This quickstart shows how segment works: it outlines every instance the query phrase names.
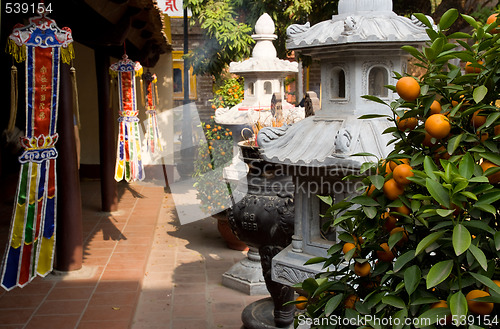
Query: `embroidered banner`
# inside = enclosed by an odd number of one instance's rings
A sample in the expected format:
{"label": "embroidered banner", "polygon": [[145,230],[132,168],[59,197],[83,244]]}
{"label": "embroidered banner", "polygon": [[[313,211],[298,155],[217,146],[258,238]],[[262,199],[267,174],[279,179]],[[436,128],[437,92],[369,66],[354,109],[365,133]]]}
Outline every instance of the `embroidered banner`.
{"label": "embroidered banner", "polygon": [[8,291],[16,286],[23,287],[38,275],[43,277],[52,271],[55,244],[57,183],[56,178],[56,165],[57,151],[55,147],[58,137],[56,130],[59,96],[60,61],[69,63],[74,56],[71,31],[68,27],[60,29],[54,20],[47,17],[43,13],[39,16],[30,18],[27,26],[16,25],[9,37],[7,50],[17,62],[25,61],[26,73],[26,135],[21,141],[24,151],[19,159],[21,166],[15,201],[15,207],[10,227],[9,244],[2,263],[1,274],[1,286]]}
{"label": "embroidered banner", "polygon": [[119,129],[117,151],[117,159],[115,169],[115,180],[120,181],[124,179],[128,182],[144,179],[144,172],[141,153],[141,145],[138,114],[136,99],[136,89],[135,76],[142,74],[142,66],[137,62],[132,62],[125,53],[121,60],[111,65],[110,70],[117,75],[118,81],[119,115]]}
{"label": "embroidered banner", "polygon": [[163,149],[161,144],[159,131],[157,119],[157,113],[156,108],[158,101],[157,84],[157,78],[155,74],[151,74],[149,71],[143,74],[143,79],[145,82],[145,87],[146,93],[145,100],[147,119],[147,124],[146,139],[147,147],[150,153],[154,154],[159,151],[161,152]]}

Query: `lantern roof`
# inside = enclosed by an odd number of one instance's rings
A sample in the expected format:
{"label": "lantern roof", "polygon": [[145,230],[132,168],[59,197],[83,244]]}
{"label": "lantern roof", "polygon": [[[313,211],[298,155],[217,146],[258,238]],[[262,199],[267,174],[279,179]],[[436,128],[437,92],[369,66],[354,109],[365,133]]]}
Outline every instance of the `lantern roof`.
{"label": "lantern roof", "polygon": [[429,39],[426,30],[426,26],[419,21],[415,17],[409,18],[398,15],[392,11],[392,0],[339,0],[338,15],[333,15],[332,19],[310,26],[309,22],[303,25],[293,24],[287,28],[287,47],[291,50],[321,46],[334,46],[363,43],[398,43],[424,42]]}

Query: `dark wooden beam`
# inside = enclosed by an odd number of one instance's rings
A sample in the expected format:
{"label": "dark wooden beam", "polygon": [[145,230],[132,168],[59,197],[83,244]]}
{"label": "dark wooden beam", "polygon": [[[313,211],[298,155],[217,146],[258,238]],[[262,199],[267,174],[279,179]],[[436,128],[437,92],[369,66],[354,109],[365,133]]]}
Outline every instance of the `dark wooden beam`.
{"label": "dark wooden beam", "polygon": [[57,213],[55,269],[62,271],[72,271],[82,268],[83,250],[82,207],[80,185],[74,129],[74,120],[70,68],[67,64],[61,64],[60,79],[60,99],[59,103],[57,131],[60,136],[56,145],[58,151],[57,168]]}
{"label": "dark wooden beam", "polygon": [[100,162],[101,190],[101,197],[102,211],[108,212],[117,210],[118,206],[118,199],[117,184],[114,178],[114,174],[116,157],[115,133],[114,129],[115,123],[114,112],[109,108],[110,96],[110,79],[109,75],[110,59],[108,53],[103,49],[99,48],[95,50],[95,57],[97,81],[99,122],[99,140]]}

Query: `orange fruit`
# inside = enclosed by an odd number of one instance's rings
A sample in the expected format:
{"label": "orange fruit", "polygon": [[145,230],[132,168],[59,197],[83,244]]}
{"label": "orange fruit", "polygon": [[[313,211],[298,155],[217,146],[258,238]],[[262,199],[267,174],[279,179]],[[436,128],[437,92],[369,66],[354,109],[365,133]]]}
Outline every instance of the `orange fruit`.
{"label": "orange fruit", "polygon": [[425,129],[428,134],[437,139],[441,139],[447,137],[451,130],[451,125],[448,118],[442,114],[432,114],[425,122]]}
{"label": "orange fruit", "polygon": [[367,196],[371,196],[372,194],[375,190],[376,189],[374,185],[371,185],[368,189],[367,187],[366,194]]}
{"label": "orange fruit", "polygon": [[404,186],[401,185],[396,182],[394,178],[392,178],[385,182],[383,186],[383,191],[385,196],[390,200],[395,200],[401,195],[404,193]]}
{"label": "orange fruit", "polygon": [[356,262],[355,261],[354,270],[355,274],[361,277],[365,277],[369,275],[371,270],[371,267],[369,263],[367,262],[362,263]]}
{"label": "orange fruit", "polygon": [[397,220],[397,218],[389,214],[389,212],[385,212],[381,214],[381,219],[385,220],[384,224],[383,225],[385,230],[389,232],[393,230],[396,226]]}
{"label": "orange fruit", "polygon": [[406,101],[411,102],[415,100],[420,94],[420,86],[418,82],[412,77],[406,76],[408,77],[401,77],[396,84],[396,90],[399,96],[405,100]]}
{"label": "orange fruit", "polygon": [[418,119],[416,117],[412,117],[404,119],[401,120],[399,117],[397,117],[396,122],[397,122],[397,126],[400,131],[412,130],[415,129],[418,123]]}
{"label": "orange fruit", "polygon": [[413,177],[414,173],[412,172],[412,168],[410,165],[406,164],[401,164],[396,167],[393,172],[393,177],[396,182],[401,185],[407,185],[411,183],[411,181],[407,179],[409,178],[407,177]]}
{"label": "orange fruit", "polygon": [[481,290],[476,289],[471,291],[466,295],[466,298],[469,311],[479,315],[486,315],[490,314],[493,310],[494,306],[494,304],[489,302],[485,302],[473,301],[473,299],[491,296],[488,292]]}
{"label": "orange fruit", "polygon": [[392,169],[390,167],[390,161],[386,161],[384,160],[381,165],[377,168],[377,174],[381,171],[387,175],[391,173],[392,171]]}
{"label": "orange fruit", "polygon": [[484,132],[480,131],[478,132],[477,133],[478,137],[479,137],[481,142],[482,142],[486,141],[489,137],[489,133],[488,132]]}
{"label": "orange fruit", "polygon": [[[471,64],[472,64],[471,62],[467,62],[465,66],[465,72],[468,73],[479,73],[481,72],[481,68],[476,67],[472,67]],[[482,65],[483,63],[483,61],[479,61],[476,63]]]}
{"label": "orange fruit", "polygon": [[[447,301],[443,300],[439,300],[441,301],[435,303],[431,305],[431,309],[438,308],[449,308]],[[452,315],[451,314],[446,317],[446,324],[450,324],[452,319]]]}
{"label": "orange fruit", "polygon": [[[499,182],[500,182],[500,172],[497,172],[493,174],[488,176],[488,179],[491,184],[495,184]],[[484,172],[488,169],[494,167],[498,167],[497,165],[487,160],[482,160],[484,161],[480,165]]]}
{"label": "orange fruit", "polygon": [[435,141],[433,144],[432,139],[433,137],[426,132],[425,131],[425,136],[423,142],[422,140],[422,145],[426,146],[427,147],[431,147],[435,145]]}
{"label": "orange fruit", "polygon": [[430,107],[430,114],[437,114],[441,113],[442,108],[440,103],[436,100],[434,100]]}
{"label": "orange fruit", "polygon": [[395,161],[390,161],[389,164],[391,170],[393,171],[398,165],[402,163],[407,164],[411,163],[409,162],[411,161],[407,158],[400,158],[402,159],[398,159],[399,163]]}
{"label": "orange fruit", "polygon": [[[486,24],[491,24],[497,20],[498,13],[493,13],[495,14],[490,15],[487,20]],[[492,30],[491,29],[491,33],[495,34],[499,32],[500,31],[496,28]]]}
{"label": "orange fruit", "polygon": [[344,302],[344,304],[345,308],[354,309],[356,300],[357,301],[359,301],[359,297],[353,294],[349,295],[348,295]]}
{"label": "orange fruit", "polygon": [[295,307],[300,310],[304,310],[306,308],[308,299],[307,297],[301,295],[297,297],[296,301],[301,301],[301,303],[299,303],[295,304]]}
{"label": "orange fruit", "polygon": [[390,249],[387,243],[383,243],[379,246],[384,250],[382,251],[380,250],[376,251],[378,259],[381,261],[387,262],[391,262],[394,258],[395,257],[393,253]]}
{"label": "orange fruit", "polygon": [[494,128],[494,135],[496,136],[500,135],[500,125],[496,125]]}
{"label": "orange fruit", "polygon": [[[406,215],[410,215],[410,209],[405,205],[401,205],[403,206],[392,208],[391,207],[391,211],[397,212]],[[395,216],[396,218],[401,217],[395,214],[394,216]]]}
{"label": "orange fruit", "polygon": [[[356,245],[352,243],[348,242],[346,242],[343,247],[342,250],[344,254],[344,255],[348,253],[351,250],[356,248]],[[355,258],[357,256],[357,252],[355,252],[354,255]]]}
{"label": "orange fruit", "polygon": [[471,119],[471,121],[472,125],[476,128],[478,128],[483,125],[486,121],[487,118],[488,117],[479,115],[479,113],[482,111],[480,110],[479,110],[475,112],[474,113]]}
{"label": "orange fruit", "polygon": [[397,227],[390,231],[390,235],[392,236],[392,235],[397,233],[399,232],[403,232],[403,235],[399,242],[396,244],[399,246],[401,246],[408,241],[408,235],[406,231],[403,227]]}

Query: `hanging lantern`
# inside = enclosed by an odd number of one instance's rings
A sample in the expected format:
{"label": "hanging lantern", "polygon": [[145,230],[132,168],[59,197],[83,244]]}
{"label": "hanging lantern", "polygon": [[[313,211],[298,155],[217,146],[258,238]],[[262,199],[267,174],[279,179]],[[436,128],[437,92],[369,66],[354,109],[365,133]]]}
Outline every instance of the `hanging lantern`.
{"label": "hanging lantern", "polygon": [[1,286],[8,290],[16,286],[23,287],[38,275],[43,277],[52,271],[55,241],[57,184],[56,179],[56,159],[58,154],[55,145],[58,139],[56,130],[58,112],[60,67],[61,61],[68,64],[74,57],[71,29],[67,28],[60,29],[53,20],[45,16],[43,10],[40,16],[29,18],[29,24],[25,26],[19,24],[15,26],[8,40],[7,49],[17,63],[25,61],[26,97],[26,135],[20,140],[24,151],[19,158],[21,164],[20,175],[15,200],[15,207],[11,223],[9,239],[1,270]]}
{"label": "hanging lantern", "polygon": [[142,66],[137,62],[132,62],[125,53],[121,60],[111,65],[110,69],[112,75],[117,75],[118,83],[119,119],[119,130],[117,150],[117,157],[115,171],[115,180],[120,181],[124,179],[128,182],[144,179],[144,171],[141,154],[141,147],[139,123],[138,113],[136,101],[136,86],[135,77],[142,75]]}
{"label": "hanging lantern", "polygon": [[147,126],[146,137],[147,147],[151,154],[155,154],[155,152],[162,151],[163,149],[160,141],[160,137],[157,119],[157,114],[156,107],[158,103],[157,82],[157,78],[155,74],[151,74],[148,70],[142,77],[145,82],[145,88],[146,94],[145,99],[145,103],[147,118]]}

